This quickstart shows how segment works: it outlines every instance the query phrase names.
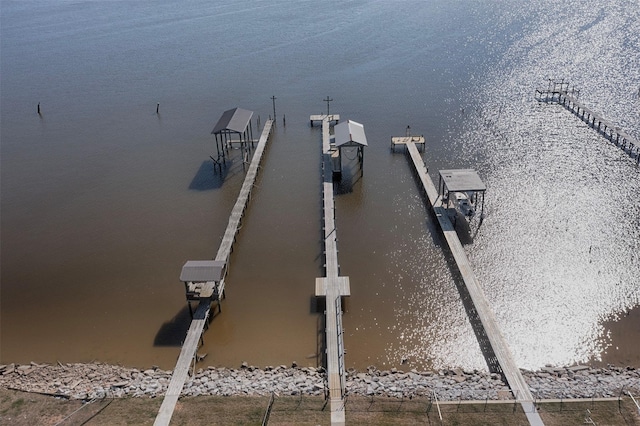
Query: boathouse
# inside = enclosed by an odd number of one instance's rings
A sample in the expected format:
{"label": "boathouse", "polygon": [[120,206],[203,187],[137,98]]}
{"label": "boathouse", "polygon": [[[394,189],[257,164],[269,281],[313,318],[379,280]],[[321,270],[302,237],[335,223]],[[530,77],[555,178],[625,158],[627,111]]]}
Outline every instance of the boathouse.
{"label": "boathouse", "polygon": [[219,166],[226,161],[225,151],[227,153],[233,143],[238,143],[243,151],[249,150],[249,142],[253,147],[253,137],[251,119],[254,112],[240,108],[234,108],[224,112],[211,132],[215,137],[216,142],[217,158],[211,157],[215,164]]}
{"label": "boathouse", "polygon": [[358,161],[362,172],[364,155],[364,147],[368,145],[363,125],[352,120],[348,120],[334,126],[334,145],[336,149],[332,154],[333,171],[334,175],[340,175],[342,171],[342,150],[345,148],[356,148]]}
{"label": "boathouse", "polygon": [[[186,298],[191,316],[193,319],[193,311],[191,306],[191,302],[199,302],[203,298],[211,298],[219,301],[219,296],[220,292],[218,287],[225,275],[226,271],[226,264],[224,261],[210,260],[188,260],[183,267],[180,276],[180,281],[184,282]],[[219,310],[221,305],[218,303]]]}
{"label": "boathouse", "polygon": [[457,192],[461,193],[468,194],[470,200],[476,207],[478,204],[478,198],[481,194],[481,210],[483,213],[484,205],[484,198],[486,190],[486,186],[474,169],[451,169],[449,170],[439,170],[439,184],[438,191],[444,203],[448,203],[450,199],[450,195]]}

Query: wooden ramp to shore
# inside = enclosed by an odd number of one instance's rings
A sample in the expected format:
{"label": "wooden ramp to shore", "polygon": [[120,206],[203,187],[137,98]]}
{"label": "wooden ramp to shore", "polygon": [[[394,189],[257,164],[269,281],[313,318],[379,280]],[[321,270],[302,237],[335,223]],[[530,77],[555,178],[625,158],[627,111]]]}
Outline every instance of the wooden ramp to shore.
{"label": "wooden ramp to shore", "polygon": [[628,155],[632,158],[635,158],[637,164],[640,164],[640,144],[637,140],[584,106],[577,98],[580,92],[574,89],[569,90],[569,83],[563,81],[559,82],[550,82],[548,89],[536,89],[535,94],[537,100],[541,102],[553,103],[557,103],[562,105],[588,125],[624,151]]}
{"label": "wooden ramp to shore", "polygon": [[330,141],[330,127],[331,121],[338,121],[340,116],[335,114],[327,116],[311,116],[309,120],[322,120],[322,143],[323,157],[322,166],[323,188],[323,221],[324,233],[325,277],[316,278],[316,297],[326,297],[325,326],[327,377],[332,425],[345,425],[345,373],[342,319],[342,297],[350,295],[349,282],[348,277],[339,276],[339,267],[337,253],[337,234],[335,222],[335,214],[333,180],[331,161],[332,148]]}
{"label": "wooden ramp to shore", "polygon": [[[224,291],[224,283],[224,276],[215,289],[215,282],[208,282],[200,292],[202,296],[194,315],[175,367],[166,393],[153,426],[169,425],[175,407],[188,376],[189,369],[197,351],[202,334],[208,323],[211,304],[214,298],[219,299]],[[224,261],[227,266],[229,260],[235,237],[240,227],[240,223],[249,200],[257,175],[258,168],[271,133],[273,121],[267,120],[236,202],[232,210],[227,227],[215,260]],[[229,268],[225,267],[225,276]]]}
{"label": "wooden ramp to shore", "polygon": [[428,174],[426,167],[416,145],[409,140],[406,144],[413,165],[429,201],[459,270],[490,344],[504,375],[515,397],[520,403],[531,425],[541,426],[543,423],[536,409],[532,395],[524,378],[516,365],[508,345],[499,328],[493,311],[475,275],[453,225],[451,222],[437,190]]}

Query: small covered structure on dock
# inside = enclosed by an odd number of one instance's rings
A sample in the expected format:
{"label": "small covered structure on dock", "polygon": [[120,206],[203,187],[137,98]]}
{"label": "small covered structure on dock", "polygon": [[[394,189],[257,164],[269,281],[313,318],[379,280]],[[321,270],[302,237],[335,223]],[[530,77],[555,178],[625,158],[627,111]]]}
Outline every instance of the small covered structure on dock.
{"label": "small covered structure on dock", "polygon": [[368,145],[363,125],[352,120],[348,120],[334,126],[334,145],[337,150],[332,155],[333,170],[334,174],[341,174],[342,168],[342,149],[355,147],[357,151],[357,156],[362,173],[363,168],[364,152],[364,147]]}
{"label": "small covered structure on dock", "polygon": [[251,119],[254,112],[240,108],[234,108],[224,112],[218,121],[211,133],[215,136],[217,153],[217,158],[210,157],[217,166],[226,161],[225,150],[228,154],[229,147],[234,143],[239,143],[242,150],[249,149],[249,142],[253,147],[253,137]]}
{"label": "small covered structure on dock", "polygon": [[[193,317],[193,311],[191,305],[192,301],[199,302],[201,299],[208,298],[214,299],[219,301],[219,295],[218,286],[224,277],[226,272],[226,264],[224,261],[210,260],[189,260],[183,266],[180,276],[180,281],[184,282],[187,302],[189,306],[189,311]],[[220,306],[218,302],[219,310]]]}
{"label": "small covered structure on dock", "polygon": [[[465,216],[470,217],[475,214],[475,206],[478,206],[478,199],[481,194],[481,212],[483,212],[484,204],[484,198],[486,190],[486,186],[474,169],[451,169],[449,170],[439,170],[439,178],[438,191],[443,201],[448,206],[450,202],[461,204],[461,211]],[[464,207],[465,200],[472,205]]]}

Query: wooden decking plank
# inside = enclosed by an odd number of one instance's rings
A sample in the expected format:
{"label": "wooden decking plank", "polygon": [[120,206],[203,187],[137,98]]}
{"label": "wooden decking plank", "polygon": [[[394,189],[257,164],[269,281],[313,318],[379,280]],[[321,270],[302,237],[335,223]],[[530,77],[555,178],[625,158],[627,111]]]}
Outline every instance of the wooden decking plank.
{"label": "wooden decking plank", "polygon": [[425,140],[424,136],[406,136],[402,137],[392,137],[392,143],[393,145],[397,145],[408,144],[406,143],[412,142],[416,144],[424,144]]}
{"label": "wooden decking plank", "polygon": [[[340,276],[335,278],[336,282],[335,284],[338,289],[338,293],[342,296],[350,296],[350,286],[349,277],[344,276]],[[315,295],[318,297],[325,297],[327,293],[327,289],[330,284],[328,282],[328,278],[320,277],[316,279],[316,290]]]}
{"label": "wooden decking plank", "polygon": [[314,121],[324,121],[325,119],[330,122],[334,121],[338,122],[340,119],[340,115],[338,114],[328,114],[330,115],[324,114],[319,114],[315,115],[310,115],[310,120],[312,127]]}

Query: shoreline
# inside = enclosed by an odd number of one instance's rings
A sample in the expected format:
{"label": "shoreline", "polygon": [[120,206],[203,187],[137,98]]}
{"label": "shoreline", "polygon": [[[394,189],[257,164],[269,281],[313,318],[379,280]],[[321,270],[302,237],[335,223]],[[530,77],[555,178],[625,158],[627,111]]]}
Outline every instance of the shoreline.
{"label": "shoreline", "polygon": [[[70,399],[90,400],[95,398],[164,397],[172,372],[155,367],[144,370],[100,363],[37,364],[39,363],[0,365],[0,388],[30,392]],[[365,371],[347,370],[346,391],[351,395],[399,398],[430,397],[435,392],[440,401],[475,400],[512,400],[511,391],[498,374],[458,369],[430,371],[379,370],[371,366]],[[238,368],[213,367],[201,368],[185,384],[181,396],[243,396],[294,395],[321,396],[325,391],[325,376],[323,368],[291,366],[281,366],[259,368],[244,363]],[[640,395],[640,368],[612,366],[602,368],[578,365],[569,367],[545,367],[537,371],[521,370],[536,399],[606,398],[619,396],[628,391]]]}

